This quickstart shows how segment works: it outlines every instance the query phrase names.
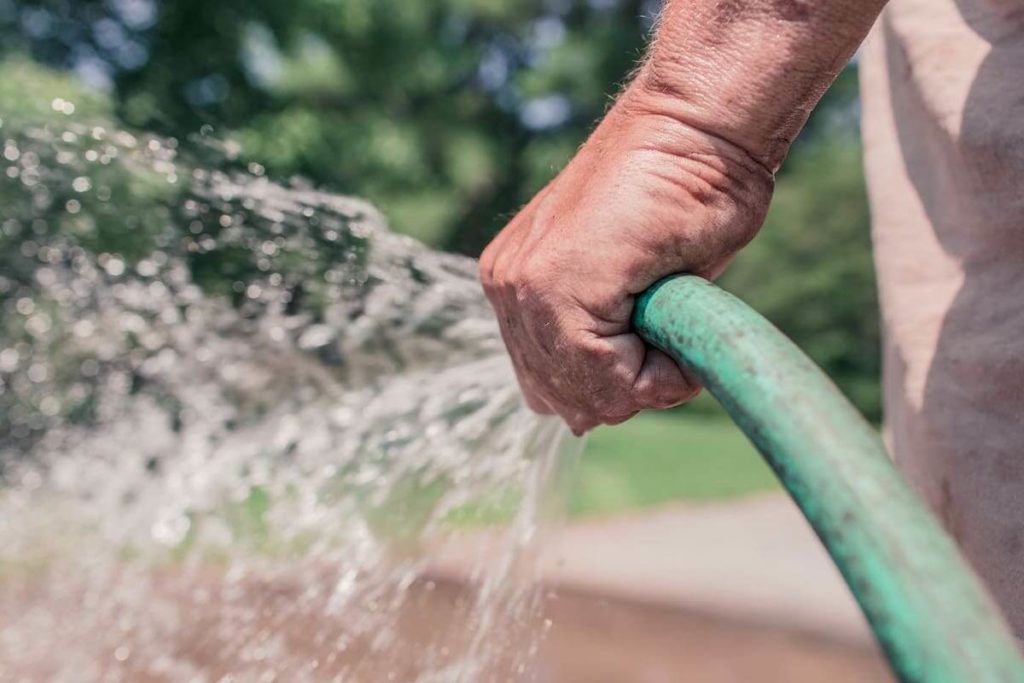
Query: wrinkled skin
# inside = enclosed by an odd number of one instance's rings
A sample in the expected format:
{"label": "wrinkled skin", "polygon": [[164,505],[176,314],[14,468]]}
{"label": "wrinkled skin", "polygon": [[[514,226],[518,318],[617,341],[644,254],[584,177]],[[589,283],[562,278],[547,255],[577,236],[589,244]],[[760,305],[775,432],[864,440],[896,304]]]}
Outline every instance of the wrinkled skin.
{"label": "wrinkled skin", "polygon": [[526,401],[535,412],[559,414],[578,435],[599,424],[621,423],[643,409],[672,407],[693,398],[699,391],[699,383],[662,352],[647,346],[630,328],[634,297],[665,275],[687,272],[711,278],[721,273],[737,251],[755,235],[764,220],[773,185],[772,171],[737,146],[687,124],[657,105],[659,98],[635,84],[626,91],[566,168],[519,212],[486,249],[479,261],[483,286],[495,310]]}

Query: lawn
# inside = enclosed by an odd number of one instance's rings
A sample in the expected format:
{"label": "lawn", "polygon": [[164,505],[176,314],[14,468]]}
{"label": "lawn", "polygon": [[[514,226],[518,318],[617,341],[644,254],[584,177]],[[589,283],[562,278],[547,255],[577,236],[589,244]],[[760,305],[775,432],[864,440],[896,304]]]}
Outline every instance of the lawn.
{"label": "lawn", "polygon": [[[688,409],[643,413],[624,424],[613,427],[600,427],[590,434],[581,460],[570,476],[568,512],[571,517],[618,514],[673,502],[719,500],[758,492],[781,490],[774,475],[747,439],[721,410],[695,410]],[[500,496],[466,505],[450,515],[449,520],[456,526],[473,526],[506,522],[513,516],[520,501],[516,495]]]}
{"label": "lawn", "polygon": [[743,435],[724,414],[681,411],[643,413],[623,425],[599,428],[591,435],[577,472],[569,503],[571,515],[610,514],[675,501],[713,500],[780,488],[775,477]]}

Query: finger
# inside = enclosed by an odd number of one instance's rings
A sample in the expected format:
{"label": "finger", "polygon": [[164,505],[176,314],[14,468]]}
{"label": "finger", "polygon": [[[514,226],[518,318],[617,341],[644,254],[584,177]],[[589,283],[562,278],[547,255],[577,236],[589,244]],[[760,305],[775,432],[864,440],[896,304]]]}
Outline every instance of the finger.
{"label": "finger", "polygon": [[620,424],[625,422],[637,415],[640,411],[634,411],[632,412],[621,416],[613,417],[608,417],[603,420],[603,424],[611,426]]}
{"label": "finger", "polygon": [[510,355],[512,359],[512,365],[521,394],[527,407],[535,413],[542,415],[551,415],[557,413],[550,401],[548,401],[529,372],[522,364],[518,353],[510,351]]}
{"label": "finger", "polygon": [[514,319],[504,313],[505,308],[500,297],[496,296],[492,303],[498,323],[500,333],[509,355],[521,395],[528,408],[537,414],[550,415],[556,412],[544,398],[531,377],[519,351],[518,338],[514,331]]}
{"label": "finger", "polygon": [[562,413],[561,416],[565,421],[574,435],[580,437],[600,424],[600,422],[594,419],[591,415],[581,412],[575,412],[567,415]]}
{"label": "finger", "polygon": [[542,415],[554,415],[556,412],[542,394],[534,388],[529,380],[520,379],[519,382],[520,389],[526,404],[533,412]]}
{"label": "finger", "polygon": [[688,371],[682,368],[670,357],[660,350],[648,347],[645,353],[644,360],[633,386],[633,398],[638,408],[667,408],[682,404],[694,398],[699,392],[701,387],[696,377]]}
{"label": "finger", "polygon": [[543,394],[543,399],[552,412],[557,415],[567,424],[574,435],[581,436],[602,422],[589,410],[583,408],[577,404],[563,400],[549,392]]}
{"label": "finger", "polygon": [[635,394],[635,384],[645,358],[646,346],[639,336],[631,333],[624,333],[611,336],[592,339],[589,344],[590,356],[588,360],[593,366],[593,372],[578,383],[572,396],[568,397],[579,413],[566,419],[572,425],[581,425],[581,429],[589,429],[599,424],[614,425],[628,420],[641,410],[651,406],[639,403]]}

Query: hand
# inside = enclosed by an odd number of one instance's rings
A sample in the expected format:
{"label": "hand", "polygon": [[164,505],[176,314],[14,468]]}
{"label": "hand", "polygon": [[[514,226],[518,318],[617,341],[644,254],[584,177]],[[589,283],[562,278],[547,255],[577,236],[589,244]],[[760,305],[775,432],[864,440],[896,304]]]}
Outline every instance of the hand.
{"label": "hand", "polygon": [[495,310],[526,401],[536,412],[560,414],[578,436],[600,423],[614,424],[627,420],[642,409],[668,407],[685,402],[699,392],[698,382],[661,351],[646,346],[630,327],[634,297],[665,275],[685,272],[713,278],[723,270],[734,254],[756,234],[764,219],[773,186],[772,171],[737,146],[658,111],[657,96],[648,97],[636,86],[627,90],[567,167],[502,230],[481,256],[480,271],[484,289]]}

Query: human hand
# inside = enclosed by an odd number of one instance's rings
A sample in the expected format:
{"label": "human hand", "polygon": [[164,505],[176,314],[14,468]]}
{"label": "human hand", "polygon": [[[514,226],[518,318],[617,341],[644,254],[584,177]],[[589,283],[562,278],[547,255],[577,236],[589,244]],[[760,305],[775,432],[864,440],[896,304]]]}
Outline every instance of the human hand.
{"label": "human hand", "polygon": [[699,392],[698,382],[665,354],[648,346],[629,328],[635,296],[666,275],[685,272],[713,278],[723,270],[735,253],[755,235],[764,219],[774,183],[771,170],[735,144],[691,126],[659,108],[657,94],[649,95],[637,84],[626,91],[568,166],[521,210],[484,251],[479,264],[484,289],[495,310],[526,401],[535,412],[560,414],[578,436],[599,424],[618,424],[646,408],[665,408],[685,402]]}

